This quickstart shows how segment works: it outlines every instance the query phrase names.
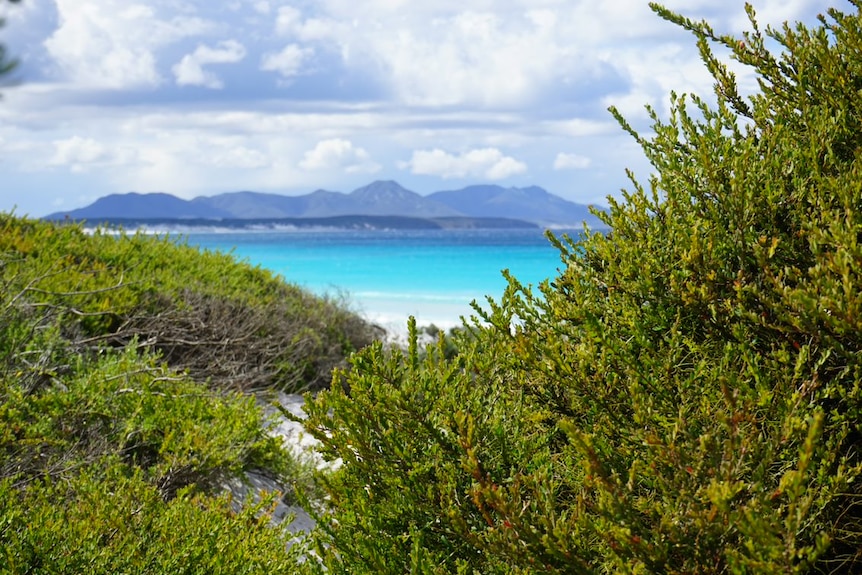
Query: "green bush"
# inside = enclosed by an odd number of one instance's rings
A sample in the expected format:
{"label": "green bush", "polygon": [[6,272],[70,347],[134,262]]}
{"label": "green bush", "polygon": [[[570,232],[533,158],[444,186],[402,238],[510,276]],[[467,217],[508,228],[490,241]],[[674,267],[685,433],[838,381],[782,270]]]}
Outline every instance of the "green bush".
{"label": "green bush", "polygon": [[[296,487],[309,482],[309,472],[284,451],[279,441],[267,434],[267,423],[253,397],[234,392],[216,391],[166,367],[134,346],[82,355],[74,351],[55,325],[35,324],[30,316],[8,313],[1,313],[4,339],[15,343],[4,348],[6,358],[0,378],[0,573],[242,573],[292,572],[295,556],[286,552],[289,538],[283,527],[271,527],[270,505],[276,496],[292,499]],[[249,471],[264,473],[283,488],[261,502],[229,500],[226,488]]]}
{"label": "green bush", "polygon": [[[265,272],[218,253],[203,253],[165,238],[85,234],[82,229],[0,215],[0,573],[294,573],[300,549],[288,550],[292,539],[285,525],[273,526],[276,502],[296,503],[298,491],[315,494],[309,464],[295,461],[268,431],[270,425],[252,392],[271,388],[310,389],[329,381],[331,366],[342,364],[347,353],[371,340],[375,330],[340,304],[315,297]],[[248,501],[232,501],[228,492],[252,472],[279,487],[276,494],[253,493]]]}
{"label": "green bush", "polygon": [[295,552],[286,551],[288,540],[285,531],[269,526],[269,516],[263,503],[249,506],[237,513],[227,497],[206,497],[183,492],[166,502],[157,490],[138,475],[107,466],[94,475],[83,473],[61,484],[44,481],[22,488],[12,486],[10,480],[0,481],[0,574],[40,573],[45,574],[91,573],[95,575],[134,574],[181,574],[294,573]]}
{"label": "green bush", "polygon": [[[105,352],[96,358],[66,357],[67,365],[49,366],[46,374],[51,381],[38,386],[32,384],[32,375],[22,369],[0,381],[0,426],[3,430],[0,446],[2,476],[13,476],[18,484],[45,477],[64,477],[78,468],[96,463],[110,455],[139,470],[170,499],[179,490],[192,484],[208,490],[216,488],[225,477],[239,474],[248,469],[268,469],[286,475],[290,473],[277,440],[266,435],[262,419],[252,397],[216,393],[182,375],[175,373],[130,349],[121,353]],[[65,372],[60,376],[57,372],[61,367]]]}
{"label": "green bush", "polygon": [[[288,536],[283,527],[272,527],[269,504],[278,496],[291,497],[296,486],[308,482],[308,472],[284,451],[279,441],[266,434],[267,424],[253,397],[214,391],[143,356],[133,347],[117,351],[105,350],[93,357],[63,353],[63,342],[43,336],[38,343],[43,354],[53,345],[49,360],[42,360],[34,371],[24,363],[15,371],[0,376],[0,573],[238,573],[292,572],[295,556],[286,552]],[[284,488],[261,502],[232,502],[226,492],[229,481],[242,478],[247,470],[266,474]]]}
{"label": "green bush", "polygon": [[[761,32],[749,6],[752,29],[741,38],[716,35],[706,23],[694,22],[654,5],[657,14],[695,33],[703,60],[715,79],[715,101],[673,95],[667,120],[651,109],[654,136],[642,137],[614,110],[615,116],[640,144],[656,172],[645,187],[637,182],[602,218],[613,230],[607,234],[586,233],[581,242],[551,238],[563,255],[565,270],[534,294],[512,278],[508,289],[456,343],[457,356],[446,361],[444,345],[429,348],[427,356],[373,348],[357,354],[332,389],[307,400],[308,428],[323,444],[323,453],[344,463],[323,481],[329,497],[313,542],[328,573],[836,573],[862,570],[862,358],[862,294],[859,289],[862,266],[862,97],[862,9],[850,15],[832,9],[816,28],[797,26]],[[760,90],[750,98],[739,95],[733,74],[710,50],[716,43],[756,74]],[[768,39],[783,49],[777,56],[766,49]]]}
{"label": "green bush", "polygon": [[379,332],[340,302],[318,297],[259,268],[236,262],[230,254],[200,251],[168,237],[156,237],[140,234],[119,236],[99,231],[89,236],[77,225],[57,225],[0,214],[0,280],[8,294],[17,294],[16,303],[61,323],[66,338],[85,350],[107,345],[121,347],[137,340],[136,345],[159,352],[174,369],[189,370],[197,380],[208,380],[215,387],[249,390],[276,388],[288,390],[316,389],[328,385],[333,367],[343,365],[344,357],[380,336]]}

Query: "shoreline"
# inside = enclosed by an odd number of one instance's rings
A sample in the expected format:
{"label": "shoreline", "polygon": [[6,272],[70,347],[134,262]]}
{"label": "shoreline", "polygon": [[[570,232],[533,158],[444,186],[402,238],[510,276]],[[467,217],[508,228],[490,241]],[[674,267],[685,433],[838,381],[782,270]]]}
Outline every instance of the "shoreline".
{"label": "shoreline", "polygon": [[476,315],[467,298],[462,303],[424,301],[420,303],[406,299],[390,299],[369,301],[353,295],[348,295],[349,307],[360,316],[383,329],[387,333],[384,339],[386,343],[407,344],[408,321],[411,316],[415,318],[417,329],[435,327],[444,332],[448,332],[453,328],[461,327],[466,319],[469,323],[470,317]]}

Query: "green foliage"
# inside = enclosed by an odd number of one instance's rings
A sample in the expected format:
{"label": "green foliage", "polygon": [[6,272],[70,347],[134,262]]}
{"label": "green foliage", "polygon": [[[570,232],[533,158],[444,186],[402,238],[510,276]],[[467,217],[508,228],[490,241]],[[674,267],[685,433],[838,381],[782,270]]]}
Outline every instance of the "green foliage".
{"label": "green foliage", "polygon": [[[477,469],[473,444],[486,444],[507,458],[493,461],[494,469],[506,470],[523,456],[512,451],[521,447],[515,439],[524,430],[515,398],[506,396],[506,385],[476,393],[472,375],[461,361],[445,361],[445,342],[438,345],[430,347],[422,360],[415,345],[406,354],[397,350],[387,354],[379,343],[353,357],[351,371],[336,374],[335,385],[306,404],[308,429],[323,443],[322,456],[333,460],[339,457],[343,464],[336,473],[321,478],[331,506],[345,512],[319,518],[323,545],[316,552],[329,558],[327,568],[334,573],[404,573],[423,567],[415,572],[454,573],[482,557],[470,539],[493,519],[474,503],[482,481],[491,480]],[[487,369],[492,369],[493,349],[485,349],[474,357]],[[332,549],[356,558],[344,565],[332,553]],[[495,561],[486,565],[482,572],[498,572],[505,565]],[[415,325],[410,334],[415,339]]]}
{"label": "green foliage", "polygon": [[39,345],[53,343],[52,362],[41,362],[35,374],[24,365],[0,380],[0,573],[64,573],[90,571],[97,573],[250,573],[291,572],[295,557],[285,552],[289,537],[283,528],[270,527],[269,498],[259,502],[232,502],[224,493],[228,481],[250,470],[266,473],[282,485],[288,496],[307,473],[284,452],[279,441],[266,434],[266,423],[252,396],[218,393],[141,355],[132,347],[119,351],[104,350],[94,358],[63,354],[62,343],[42,337]]}
{"label": "green foliage", "polygon": [[[272,506],[279,500],[294,504],[298,490],[315,493],[308,464],[298,464],[268,432],[269,424],[251,391],[270,387],[315,388],[353,347],[371,338],[374,330],[341,305],[315,297],[263,271],[217,253],[203,253],[165,238],[83,233],[83,229],[0,215],[0,573],[293,573],[300,548],[288,551],[291,536],[283,526],[273,526]],[[252,472],[271,481],[280,491],[264,497],[252,490],[249,501],[231,501],[228,491]]]}
{"label": "green foliage", "polygon": [[290,390],[319,388],[328,384],[332,368],[342,363],[345,355],[366,345],[380,334],[339,302],[319,298],[276,277],[266,270],[236,262],[230,255],[213,252],[202,253],[171,238],[142,235],[85,234],[78,226],[60,226],[0,214],[0,279],[9,293],[21,293],[17,300],[61,323],[66,337],[85,347],[102,345],[123,346],[137,339],[137,345],[158,351],[173,368],[190,371],[197,380],[209,379],[213,386],[247,390],[274,387]]}
{"label": "green foliage", "polygon": [[12,486],[9,480],[0,483],[0,574],[40,573],[45,574],[87,573],[110,575],[121,573],[138,574],[181,574],[294,573],[295,553],[286,552],[287,538],[284,530],[272,528],[264,504],[250,505],[237,514],[227,496],[214,498],[184,493],[169,501],[162,500],[160,493],[138,475],[109,467],[94,475],[83,473],[63,483],[39,482],[22,489]]}
{"label": "green foliage", "polygon": [[247,470],[266,474],[279,484],[288,498],[297,485],[308,482],[308,473],[284,451],[279,441],[266,434],[267,424],[253,397],[216,391],[168,368],[132,345],[120,350],[102,349],[92,354],[77,354],[55,326],[36,323],[26,313],[10,313],[17,308],[6,299],[3,333],[5,361],[0,379],[0,574],[93,572],[98,573],[249,573],[292,572],[293,555],[284,552],[289,539],[283,528],[272,528],[268,502],[232,502],[224,493],[229,480],[242,477]]}
{"label": "green foliage", "polygon": [[[71,364],[53,366],[36,374],[22,368],[3,379],[0,389],[0,427],[3,431],[0,440],[0,477],[12,477],[18,485],[42,478],[62,479],[82,467],[98,464],[107,458],[113,458],[131,468],[136,468],[170,500],[180,489],[190,486],[207,490],[217,488],[226,477],[238,475],[248,469],[264,468],[289,477],[291,470],[276,440],[266,435],[261,416],[250,396],[218,394],[139,355],[133,347],[121,353],[106,352],[95,358],[65,357]],[[33,384],[46,376],[51,380]]]}
{"label": "green foliage", "polygon": [[[444,343],[429,347],[424,361],[414,348],[406,354],[373,348],[357,354],[331,390],[307,401],[308,428],[343,465],[324,482],[330,498],[314,539],[324,567],[332,573],[852,573],[862,568],[862,364],[860,358],[862,239],[861,100],[862,11],[855,1],[856,14],[831,10],[816,29],[798,26],[761,32],[749,6],[752,31],[739,38],[716,35],[709,26],[653,6],[661,16],[694,32],[705,64],[716,79],[715,101],[673,94],[668,119],[651,110],[654,136],[642,137],[614,110],[617,119],[640,143],[656,171],[645,187],[632,177],[633,188],[602,217],[613,230],[606,235],[587,233],[581,242],[553,238],[566,269],[534,294],[511,277],[509,288],[456,343],[457,356],[447,361]],[[710,50],[717,43],[756,74],[761,90],[751,98],[739,95],[733,74]],[[783,48],[777,56],[766,50],[767,37]]]}

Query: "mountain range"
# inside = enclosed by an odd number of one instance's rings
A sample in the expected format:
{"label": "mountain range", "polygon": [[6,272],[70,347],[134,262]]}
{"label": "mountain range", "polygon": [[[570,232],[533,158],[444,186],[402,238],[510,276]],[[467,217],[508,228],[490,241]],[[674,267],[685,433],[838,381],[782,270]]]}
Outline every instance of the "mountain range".
{"label": "mountain range", "polygon": [[234,192],[185,200],[166,193],[132,193],[108,195],[83,208],[50,214],[44,219],[81,221],[136,220],[266,220],[308,218],[318,219],[345,216],[394,216],[425,219],[486,218],[518,220],[538,225],[568,226],[579,227],[586,221],[592,228],[604,226],[589,210],[589,206],[568,201],[536,186],[522,188],[491,185],[476,185],[457,190],[439,191],[423,197],[393,181],[376,181],[349,193],[318,190],[304,195],[292,196],[246,191]]}

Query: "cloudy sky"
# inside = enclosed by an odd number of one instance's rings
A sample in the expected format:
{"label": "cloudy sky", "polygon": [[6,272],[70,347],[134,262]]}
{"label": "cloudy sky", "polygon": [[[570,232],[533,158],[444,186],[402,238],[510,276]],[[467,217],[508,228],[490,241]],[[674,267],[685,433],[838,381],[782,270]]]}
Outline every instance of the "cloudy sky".
{"label": "cloudy sky", "polygon": [[[710,94],[710,84],[689,34],[653,15],[645,0],[151,0],[29,0],[11,6],[0,0],[7,22],[0,39],[22,62],[10,85],[0,86],[0,210],[35,216],[80,207],[108,193],[164,191],[186,198],[244,189],[298,195],[320,188],[346,192],[378,179],[393,179],[421,194],[484,182],[510,186],[539,185],[574,202],[601,203],[627,185],[626,167],[645,177],[650,171],[636,146],[611,118],[606,107],[616,105],[636,126],[646,128],[644,103],[664,110],[670,90]],[[694,18],[707,18],[719,32],[741,32],[747,24],[741,0],[669,0],[663,4]],[[752,0],[762,23],[813,22],[829,5],[851,9],[843,0]]]}

